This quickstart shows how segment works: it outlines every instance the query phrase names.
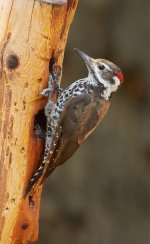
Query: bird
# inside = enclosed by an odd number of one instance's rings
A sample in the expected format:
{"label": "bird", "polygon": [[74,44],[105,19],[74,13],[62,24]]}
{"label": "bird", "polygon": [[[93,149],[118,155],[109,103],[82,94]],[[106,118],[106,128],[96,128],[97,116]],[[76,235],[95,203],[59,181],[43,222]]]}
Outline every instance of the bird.
{"label": "bird", "polygon": [[[87,77],[76,81],[58,95],[57,101],[54,103],[52,100],[52,94],[53,92],[52,83],[57,85],[57,94],[58,92],[58,87],[57,83],[58,79],[57,74],[51,71],[52,74],[48,84],[49,84],[48,88],[44,89],[41,93],[42,96],[48,96],[48,101],[45,108],[45,114],[47,118],[47,127],[45,149],[44,157],[43,161],[31,179],[23,195],[27,196],[30,191],[35,184],[35,183],[42,184],[45,179],[53,172],[55,168],[65,163],[76,151],[79,147],[95,129],[105,116],[108,111],[112,97],[112,96],[124,82],[124,77],[120,68],[110,61],[105,59],[94,59],[76,47],[75,50],[83,60],[87,67],[88,73]],[[60,71],[59,76],[60,78]]]}

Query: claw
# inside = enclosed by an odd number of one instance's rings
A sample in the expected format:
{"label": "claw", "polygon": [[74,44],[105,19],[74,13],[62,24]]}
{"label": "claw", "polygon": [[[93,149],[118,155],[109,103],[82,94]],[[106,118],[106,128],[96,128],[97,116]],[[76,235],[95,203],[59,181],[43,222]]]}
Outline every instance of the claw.
{"label": "claw", "polygon": [[57,98],[59,97],[60,93],[60,86],[57,80],[54,80],[54,91],[56,92]]}
{"label": "claw", "polygon": [[54,92],[56,92],[57,98],[58,98],[60,94],[60,89],[61,91],[60,87],[59,82],[58,82],[62,73],[62,70],[60,66],[55,64],[55,62],[53,59],[53,63],[51,65],[50,71],[49,86],[53,81],[54,87]]}
{"label": "claw", "polygon": [[64,89],[60,88],[60,92],[63,92],[63,90]]}
{"label": "claw", "polygon": [[39,93],[41,96],[48,97],[52,95],[53,91],[49,86],[48,88],[47,88],[43,90]]}

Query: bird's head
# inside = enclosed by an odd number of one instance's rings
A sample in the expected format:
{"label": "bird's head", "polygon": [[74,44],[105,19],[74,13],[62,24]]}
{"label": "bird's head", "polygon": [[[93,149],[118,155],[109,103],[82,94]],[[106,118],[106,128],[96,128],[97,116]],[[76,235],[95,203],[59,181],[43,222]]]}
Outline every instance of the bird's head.
{"label": "bird's head", "polygon": [[120,85],[123,84],[124,80],[124,78],[120,68],[113,63],[105,59],[94,59],[89,56],[80,50],[76,48],[75,49],[75,50],[82,58],[86,64],[87,67],[89,72],[88,76],[89,80],[89,82],[94,86],[98,86],[100,83],[102,86],[102,97],[106,100],[108,100],[112,94],[113,93],[117,90]]}

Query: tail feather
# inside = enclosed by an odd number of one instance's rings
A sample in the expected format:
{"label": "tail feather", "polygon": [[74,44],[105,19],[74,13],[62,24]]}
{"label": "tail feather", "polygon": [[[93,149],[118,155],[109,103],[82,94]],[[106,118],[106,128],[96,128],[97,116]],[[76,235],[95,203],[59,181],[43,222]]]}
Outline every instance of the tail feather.
{"label": "tail feather", "polygon": [[42,164],[35,173],[28,184],[28,185],[24,193],[24,197],[26,197],[32,188],[34,184],[38,181],[38,179],[42,176],[45,164],[45,159]]}

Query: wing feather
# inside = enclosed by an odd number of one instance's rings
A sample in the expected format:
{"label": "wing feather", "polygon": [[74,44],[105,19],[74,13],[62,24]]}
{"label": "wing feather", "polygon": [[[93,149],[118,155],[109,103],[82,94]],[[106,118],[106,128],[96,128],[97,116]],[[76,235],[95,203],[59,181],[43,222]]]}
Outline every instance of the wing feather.
{"label": "wing feather", "polygon": [[60,117],[59,121],[54,138],[53,139],[51,148],[47,158],[47,164],[46,164],[43,176],[42,181],[49,176],[56,167],[62,164],[69,159],[89,135],[95,128],[101,119],[100,118],[99,114],[101,111],[101,104],[99,100],[95,97],[94,97],[89,94],[86,94],[70,98],[67,102],[65,106],[62,114]]}

